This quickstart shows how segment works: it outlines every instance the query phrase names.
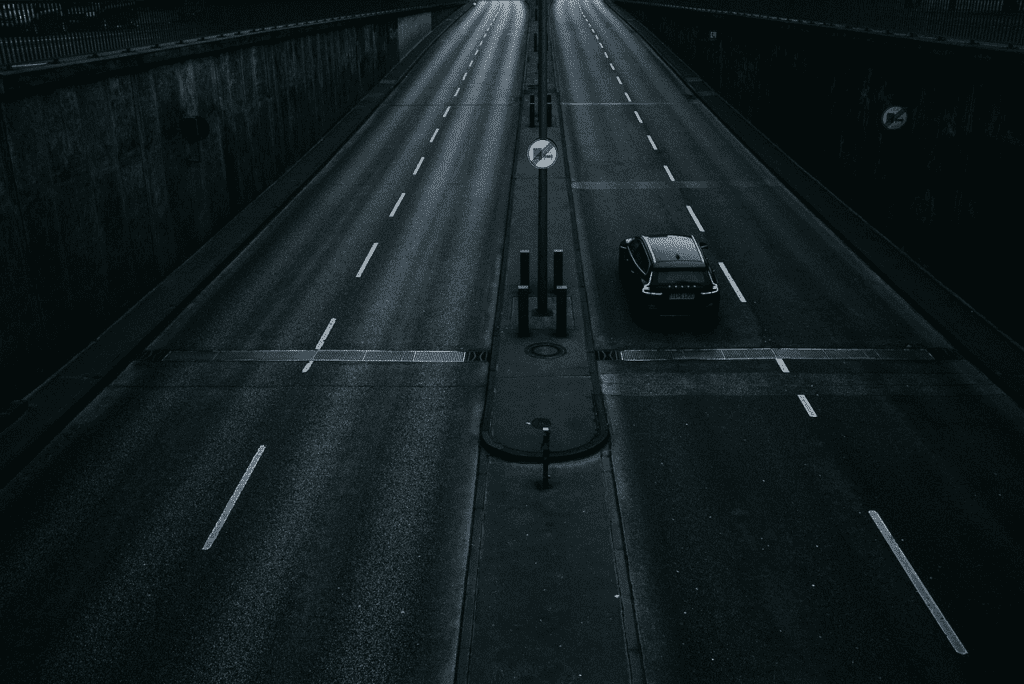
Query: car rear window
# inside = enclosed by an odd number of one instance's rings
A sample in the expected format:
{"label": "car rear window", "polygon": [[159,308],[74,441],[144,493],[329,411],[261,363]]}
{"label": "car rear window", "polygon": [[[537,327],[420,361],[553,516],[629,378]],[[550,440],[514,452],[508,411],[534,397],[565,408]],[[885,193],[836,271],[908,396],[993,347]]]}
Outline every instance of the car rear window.
{"label": "car rear window", "polygon": [[677,270],[656,271],[656,282],[663,285],[672,284],[681,284],[685,283],[702,284],[706,282],[705,270]]}

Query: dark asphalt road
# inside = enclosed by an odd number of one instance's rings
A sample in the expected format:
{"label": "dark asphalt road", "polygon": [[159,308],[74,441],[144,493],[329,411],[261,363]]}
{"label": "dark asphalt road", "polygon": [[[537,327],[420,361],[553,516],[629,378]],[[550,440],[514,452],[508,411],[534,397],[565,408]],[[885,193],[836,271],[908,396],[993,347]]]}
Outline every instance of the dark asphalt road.
{"label": "dark asphalt road", "polygon": [[[528,17],[519,2],[480,2],[437,43],[339,154],[151,346],[152,357],[133,363],[0,493],[0,682],[454,682],[467,577],[487,366],[479,362],[414,363],[307,361],[311,350],[473,351],[490,348],[507,211]],[[967,362],[935,353],[939,360],[776,359],[772,350],[761,360],[599,361],[611,433],[611,455],[646,682],[975,682],[1013,670],[1022,597],[1022,411]],[[858,259],[724,129],[617,15],[600,2],[553,1],[550,44],[578,229],[595,345],[605,350],[738,349],[945,349],[950,345]],[[615,272],[617,242],[640,232],[699,232],[695,218],[736,285],[722,277],[721,323],[712,332],[692,333],[685,325],[639,327],[628,314]],[[492,500],[539,526],[569,507],[561,543],[611,560],[617,511],[581,518],[598,498],[566,497],[528,515],[520,491],[498,478],[519,468],[492,470]],[[968,653],[957,654],[871,518],[879,514]],[[491,535],[505,534],[519,569],[545,550],[508,520],[491,520]],[[601,487],[595,463],[565,466],[560,484]],[[294,361],[239,361],[222,352],[293,350]],[[607,595],[617,574],[595,565],[580,573]],[[499,653],[503,635],[477,626],[476,645]],[[489,568],[494,596],[520,587]],[[203,548],[230,501],[234,506],[208,551]],[[575,585],[560,574],[538,589]],[[549,566],[572,566],[568,551]],[[473,672],[496,671],[478,659]]]}

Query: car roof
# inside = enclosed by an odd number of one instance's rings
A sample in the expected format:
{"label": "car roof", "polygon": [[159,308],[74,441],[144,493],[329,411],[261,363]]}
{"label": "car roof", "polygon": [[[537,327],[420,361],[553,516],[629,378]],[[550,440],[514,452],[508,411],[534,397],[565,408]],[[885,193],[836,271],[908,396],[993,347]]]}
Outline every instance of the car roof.
{"label": "car roof", "polygon": [[687,268],[700,267],[705,265],[703,256],[696,242],[691,236],[662,234],[664,235],[642,236],[653,256],[654,265],[662,267],[674,267]]}

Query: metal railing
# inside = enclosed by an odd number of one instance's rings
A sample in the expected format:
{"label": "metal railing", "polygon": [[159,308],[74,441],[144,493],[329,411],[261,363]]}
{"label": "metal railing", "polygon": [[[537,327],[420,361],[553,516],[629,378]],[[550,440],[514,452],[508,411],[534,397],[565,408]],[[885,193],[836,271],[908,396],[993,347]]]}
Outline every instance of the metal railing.
{"label": "metal railing", "polygon": [[243,3],[232,0],[103,0],[95,2],[72,0],[61,2],[4,2],[0,0],[0,69],[11,69],[57,62],[64,59],[138,49],[202,38],[216,37],[244,32],[346,17],[386,13],[397,10],[440,7],[453,4],[451,0],[279,0],[253,0]]}
{"label": "metal railing", "polygon": [[[1019,48],[1024,42],[1024,0],[648,0],[636,0],[644,4],[676,6],[770,18],[862,29],[933,39],[997,45],[1003,47]],[[622,0],[626,5],[632,0]]]}

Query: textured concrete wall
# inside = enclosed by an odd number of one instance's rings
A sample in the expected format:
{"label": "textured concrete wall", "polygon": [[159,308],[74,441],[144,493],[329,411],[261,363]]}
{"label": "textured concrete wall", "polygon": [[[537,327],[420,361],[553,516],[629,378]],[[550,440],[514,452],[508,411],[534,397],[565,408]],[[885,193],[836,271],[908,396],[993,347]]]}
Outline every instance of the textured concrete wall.
{"label": "textured concrete wall", "polygon": [[[1022,223],[1017,205],[1024,178],[1024,109],[1017,85],[1024,82],[1024,56],[1020,52],[991,50],[762,20],[624,3],[619,3],[652,30],[715,89],[786,152],[885,235],[1014,339],[1024,344],[1024,322],[1016,302],[1024,292],[1017,271],[1015,242]],[[907,108],[907,123],[895,131],[882,126],[883,112],[892,105]]]}
{"label": "textured concrete wall", "polygon": [[398,35],[399,59],[404,58],[430,31],[432,27],[431,13],[423,13],[399,17],[397,27]]}
{"label": "textured concrete wall", "polygon": [[[106,73],[102,61],[83,65],[74,81],[13,94],[9,89],[0,103],[0,403],[21,397],[61,366],[186,258],[320,139],[398,60],[398,18],[338,24],[320,33],[289,34],[263,42],[134,71]],[[209,124],[209,134],[199,142],[187,141],[181,127],[182,118],[200,116]],[[405,24],[419,32],[432,16],[428,13]]]}

